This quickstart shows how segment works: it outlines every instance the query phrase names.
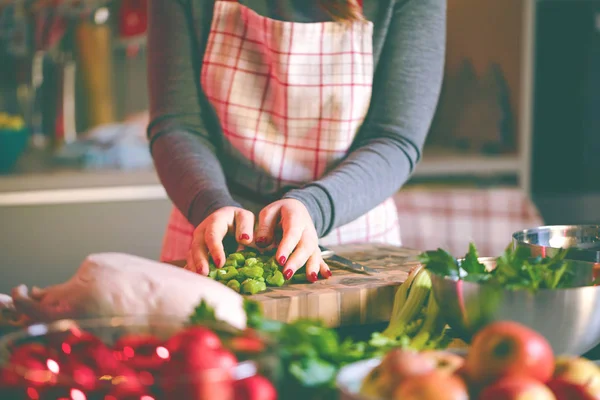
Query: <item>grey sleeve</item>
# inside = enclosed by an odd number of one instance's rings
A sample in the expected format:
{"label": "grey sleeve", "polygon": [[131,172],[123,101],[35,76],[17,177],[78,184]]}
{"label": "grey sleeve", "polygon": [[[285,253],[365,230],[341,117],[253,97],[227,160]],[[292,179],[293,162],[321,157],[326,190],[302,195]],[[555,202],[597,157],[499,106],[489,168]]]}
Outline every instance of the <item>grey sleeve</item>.
{"label": "grey sleeve", "polygon": [[320,236],[324,236],[333,229],[356,219],[394,194],[408,179],[418,161],[435,112],[441,88],[445,58],[446,0],[399,0],[394,11],[375,75],[371,107],[349,155],[337,167],[320,179],[302,188],[289,191],[284,197],[299,199],[307,206]]}
{"label": "grey sleeve", "polygon": [[194,226],[198,225],[204,218],[217,209],[226,206],[239,206],[232,198],[228,190],[224,173],[218,158],[218,148],[213,144],[219,141],[211,140],[209,107],[199,85],[199,64],[204,50],[198,45],[193,27],[202,29],[200,18],[195,17],[189,2],[170,0],[150,0],[149,5],[148,60],[148,77],[150,121],[148,132],[153,159],[160,180],[173,203]]}

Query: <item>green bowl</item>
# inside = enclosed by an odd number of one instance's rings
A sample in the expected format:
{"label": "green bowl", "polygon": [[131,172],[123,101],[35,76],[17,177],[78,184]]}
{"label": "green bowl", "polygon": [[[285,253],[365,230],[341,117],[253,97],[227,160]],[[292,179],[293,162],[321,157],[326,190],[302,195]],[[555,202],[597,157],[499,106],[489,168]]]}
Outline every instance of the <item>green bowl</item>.
{"label": "green bowl", "polygon": [[26,128],[22,128],[24,129],[16,130],[0,129],[0,173],[7,173],[12,171],[18,160],[26,149],[28,141],[28,132]]}

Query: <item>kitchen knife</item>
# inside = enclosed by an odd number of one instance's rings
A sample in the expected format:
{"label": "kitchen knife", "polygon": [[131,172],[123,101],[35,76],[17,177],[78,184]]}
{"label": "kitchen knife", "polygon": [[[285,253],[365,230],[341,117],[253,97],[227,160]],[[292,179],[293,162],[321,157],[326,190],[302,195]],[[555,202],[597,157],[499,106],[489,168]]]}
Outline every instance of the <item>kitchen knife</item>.
{"label": "kitchen knife", "polygon": [[326,248],[320,245],[321,253],[323,259],[329,262],[333,263],[333,266],[341,268],[350,270],[354,272],[365,274],[374,274],[379,272],[374,269],[360,264],[335,254],[333,250]]}

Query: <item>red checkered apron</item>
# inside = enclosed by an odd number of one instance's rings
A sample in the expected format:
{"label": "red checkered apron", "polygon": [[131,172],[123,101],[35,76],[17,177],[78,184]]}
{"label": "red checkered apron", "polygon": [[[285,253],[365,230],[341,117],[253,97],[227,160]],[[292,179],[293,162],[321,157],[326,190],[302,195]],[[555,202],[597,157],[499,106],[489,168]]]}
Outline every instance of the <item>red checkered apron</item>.
{"label": "red checkered apron", "polygon": [[[348,26],[332,22],[296,23],[276,20],[264,17],[236,1],[215,1],[212,24],[202,66],[201,84],[219,119],[223,134],[224,168],[230,182],[241,185],[258,194],[272,194],[286,187],[294,187],[316,180],[339,163],[347,154],[369,108],[373,79],[372,23],[354,23]],[[333,231],[321,240],[321,244],[328,246],[353,243],[374,242],[401,245],[397,211],[394,200],[390,198],[363,216]],[[185,258],[191,242],[193,227],[177,209],[173,208],[163,245],[161,260],[168,261]],[[265,206],[234,195],[244,207],[256,213]]]}

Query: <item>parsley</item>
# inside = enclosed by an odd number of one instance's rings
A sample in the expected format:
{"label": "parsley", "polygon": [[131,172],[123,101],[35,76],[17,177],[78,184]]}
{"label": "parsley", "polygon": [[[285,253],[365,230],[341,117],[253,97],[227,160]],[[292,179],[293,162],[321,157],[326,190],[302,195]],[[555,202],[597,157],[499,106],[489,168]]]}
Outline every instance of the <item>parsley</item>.
{"label": "parsley", "polygon": [[[532,257],[530,249],[523,247],[514,248],[510,244],[505,250],[503,254],[496,258],[496,268],[489,272],[479,260],[479,255],[474,244],[470,243],[468,251],[462,260],[458,260],[442,249],[422,253],[419,257],[420,262],[426,266],[427,270],[435,274],[472,282],[494,284],[510,290],[523,290],[556,289],[592,285],[592,274],[591,265],[587,271],[583,265],[577,265],[575,261],[566,260],[567,249],[561,249],[553,257]],[[589,280],[581,279],[584,275],[589,276]]]}

